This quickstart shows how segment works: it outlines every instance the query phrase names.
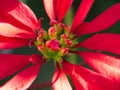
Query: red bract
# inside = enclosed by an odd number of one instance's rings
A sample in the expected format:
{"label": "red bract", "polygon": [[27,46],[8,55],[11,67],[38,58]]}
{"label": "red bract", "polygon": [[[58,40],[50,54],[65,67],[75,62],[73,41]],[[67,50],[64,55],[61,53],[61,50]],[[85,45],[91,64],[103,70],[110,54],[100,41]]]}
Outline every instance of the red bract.
{"label": "red bract", "polygon": [[[0,49],[7,49],[18,48],[24,46],[34,45],[43,54],[41,55],[36,54],[30,55],[2,54],[0,54],[0,80],[1,80],[11,75],[16,74],[14,77],[2,86],[1,85],[0,90],[26,90],[33,82],[36,78],[39,72],[39,70],[43,63],[51,59],[55,62],[57,67],[52,79],[52,86],[53,90],[72,90],[72,87],[69,82],[66,75],[67,73],[73,81],[74,88],[77,90],[120,90],[120,85],[119,87],[120,79],[120,58],[116,58],[112,56],[101,53],[105,51],[119,55],[120,53],[119,47],[120,45],[119,34],[106,33],[96,34],[85,40],[76,45],[74,39],[79,37],[80,35],[91,34],[104,30],[110,27],[119,21],[120,17],[120,2],[114,5],[109,8],[90,22],[83,22],[91,7],[94,1],[95,0],[82,0],[75,16],[71,27],[68,26],[62,23],[63,18],[72,4],[73,0],[43,0],[44,5],[47,13],[50,19],[51,26],[48,30],[48,33],[44,31],[40,25],[40,21],[36,17],[29,7],[17,0],[11,1],[13,0],[0,0]],[[94,70],[91,70],[79,65],[72,64],[65,60],[64,56],[69,53],[77,54],[83,58],[86,63]],[[72,51],[71,47],[72,48],[76,48],[79,47],[83,47],[89,49],[89,51]],[[63,29],[65,33],[61,33]],[[20,72],[17,75],[16,72]],[[52,45],[53,42],[53,47]]]}

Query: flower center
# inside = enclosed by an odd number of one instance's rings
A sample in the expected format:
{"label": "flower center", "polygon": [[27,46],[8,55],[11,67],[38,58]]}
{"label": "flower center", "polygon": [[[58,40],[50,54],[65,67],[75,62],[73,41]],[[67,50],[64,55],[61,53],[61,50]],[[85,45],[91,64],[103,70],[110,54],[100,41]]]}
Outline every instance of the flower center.
{"label": "flower center", "polygon": [[60,23],[56,23],[58,24],[55,24],[47,30],[49,31],[47,32],[44,30],[40,30],[42,31],[38,32],[38,36],[34,43],[35,43],[35,44],[38,49],[43,55],[46,60],[48,60],[52,59],[58,62],[60,62],[64,56],[68,53],[69,50],[73,49],[76,44],[76,42],[77,41],[73,40],[74,35],[70,33],[70,27],[66,25]]}

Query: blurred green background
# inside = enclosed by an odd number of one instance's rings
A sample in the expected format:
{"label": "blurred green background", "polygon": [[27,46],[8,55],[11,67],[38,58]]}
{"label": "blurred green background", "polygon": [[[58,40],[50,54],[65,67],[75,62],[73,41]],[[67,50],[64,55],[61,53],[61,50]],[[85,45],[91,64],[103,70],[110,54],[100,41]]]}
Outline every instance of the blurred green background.
{"label": "blurred green background", "polygon": [[[28,5],[33,11],[36,14],[37,18],[44,18],[43,22],[42,23],[43,28],[47,30],[49,26],[49,19],[44,9],[42,0],[20,0],[22,1]],[[87,21],[91,21],[93,19],[102,12],[112,5],[116,3],[120,2],[120,0],[95,0],[95,1],[86,19],[84,20]],[[34,83],[42,83],[51,81],[51,79],[55,70],[55,69],[54,65],[52,61],[49,62],[43,65],[40,71],[40,73],[38,77]],[[79,6],[81,0],[74,0],[72,7],[71,7],[63,21],[65,23],[71,25],[71,23],[76,11]],[[34,48],[25,47],[17,49],[16,49],[9,52],[20,54],[27,54],[38,53],[38,51]],[[120,22],[118,23],[114,26],[107,30],[105,31],[108,32],[120,33],[120,32],[119,28],[120,29],[119,25],[120,27]],[[78,56],[72,55],[68,55],[71,57],[67,58],[71,61],[69,62],[75,63],[79,63],[81,61],[80,56],[78,59]],[[51,87],[40,87],[42,88],[30,89],[28,90],[51,90]],[[81,41],[90,36],[88,35],[89,36],[85,36],[81,37],[79,41]],[[8,53],[8,51],[1,51],[1,53]],[[2,84],[7,80],[4,80],[0,82]],[[9,79],[8,77],[7,81]]]}

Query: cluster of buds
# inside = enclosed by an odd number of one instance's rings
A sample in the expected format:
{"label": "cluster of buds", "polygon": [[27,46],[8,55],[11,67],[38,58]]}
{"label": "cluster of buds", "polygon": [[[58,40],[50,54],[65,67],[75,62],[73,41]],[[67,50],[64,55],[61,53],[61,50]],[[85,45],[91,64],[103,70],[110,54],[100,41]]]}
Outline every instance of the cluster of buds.
{"label": "cluster of buds", "polygon": [[36,42],[35,40],[35,44],[38,49],[43,55],[45,58],[45,59],[49,60],[50,59],[54,59],[54,60],[59,62],[62,58],[62,57],[66,55],[70,49],[74,47],[73,35],[71,34],[70,33],[70,27],[66,25],[59,23],[54,24],[52,27],[51,26],[48,30],[48,34],[45,30],[40,30],[42,31],[38,32],[38,36]]}

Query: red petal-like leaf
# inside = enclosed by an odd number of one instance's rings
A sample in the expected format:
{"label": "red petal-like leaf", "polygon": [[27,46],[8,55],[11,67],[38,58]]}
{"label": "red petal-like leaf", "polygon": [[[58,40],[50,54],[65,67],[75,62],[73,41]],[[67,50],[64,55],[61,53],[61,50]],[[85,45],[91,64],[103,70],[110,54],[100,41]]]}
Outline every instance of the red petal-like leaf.
{"label": "red petal-like leaf", "polygon": [[63,71],[66,71],[64,72],[70,75],[75,86],[76,90],[80,90],[78,89],[83,90],[88,90],[88,86],[86,81],[77,73],[75,72],[76,66],[76,65],[71,64],[67,62],[63,62]]}
{"label": "red petal-like leaf", "polygon": [[58,22],[61,22],[67,12],[71,5],[73,1],[74,0],[57,0],[55,6],[56,16],[57,14],[56,18],[57,17]]}
{"label": "red petal-like leaf", "polygon": [[103,74],[108,78],[114,81],[115,82],[119,82],[120,84],[120,59],[118,58],[117,58],[110,56],[102,54],[90,52],[79,52],[79,55],[93,68],[97,71]]}
{"label": "red petal-like leaf", "polygon": [[80,66],[75,65],[65,62],[67,63],[63,63],[63,70],[64,70],[69,74],[70,74],[71,77],[75,86],[76,90],[115,90],[113,89],[118,90],[120,89],[119,83],[117,84],[116,84],[109,79],[100,74],[87,69]]}
{"label": "red petal-like leaf", "polygon": [[72,89],[65,74],[62,70],[58,69],[57,69],[52,79],[52,89],[55,90],[72,90]]}
{"label": "red petal-like leaf", "polygon": [[88,22],[84,22],[82,23],[77,27],[75,29],[71,29],[71,33],[75,34],[76,37],[78,37],[82,34],[81,31],[85,29],[89,24]]}
{"label": "red petal-like leaf", "polygon": [[118,34],[105,33],[101,34],[96,34],[93,36],[84,41],[77,46],[83,46],[81,47],[87,48],[92,50],[96,50],[105,51],[113,53],[118,54],[120,55],[120,39],[119,41],[120,35]]}
{"label": "red petal-like leaf", "polygon": [[33,38],[37,35],[35,33],[31,28],[27,27],[23,24],[18,21],[14,18],[7,14],[3,12],[1,12],[0,17],[0,35],[11,37],[15,37],[26,38]]}
{"label": "red petal-like leaf", "polygon": [[41,63],[41,64],[45,62],[45,61],[42,60],[42,56],[38,54],[35,54],[31,55],[31,56],[29,60],[34,64],[37,64]]}
{"label": "red petal-like leaf", "polygon": [[31,32],[20,28],[14,26],[8,23],[1,23],[0,21],[0,35],[10,37],[14,37],[25,38],[29,39],[27,38],[35,38],[36,36],[35,32]]}
{"label": "red petal-like leaf", "polygon": [[25,39],[15,38],[8,37],[0,36],[0,49],[7,49],[16,48],[28,45],[29,44],[29,40]]}
{"label": "red petal-like leaf", "polygon": [[80,34],[89,34],[101,31],[111,27],[112,26],[120,20],[120,3],[118,3],[112,6],[106,10],[101,14],[94,19],[88,24],[85,24],[87,25],[83,27],[85,28],[81,28],[81,26],[79,27],[78,25],[77,30],[79,33]]}
{"label": "red petal-like leaf", "polygon": [[58,20],[56,21],[61,22],[67,12],[71,5],[73,1],[74,0],[43,0],[44,6],[47,13],[51,21]]}
{"label": "red petal-like leaf", "polygon": [[29,7],[23,3],[18,0],[14,0],[14,3],[13,0],[0,0],[0,11],[6,13],[11,16],[25,25],[33,29],[39,29],[39,24],[35,15]]}
{"label": "red petal-like leaf", "polygon": [[83,21],[86,17],[94,1],[95,0],[82,0],[79,7],[77,12],[75,16],[73,21],[72,26],[71,32],[75,32],[73,31],[77,29],[74,29],[83,22]]}
{"label": "red petal-like leaf", "polygon": [[0,54],[0,80],[8,76],[13,74],[24,67],[30,63],[29,58],[31,56],[23,55],[9,54]]}
{"label": "red petal-like leaf", "polygon": [[38,74],[40,67],[40,65],[36,65],[32,66],[26,69],[18,74],[9,81],[4,85],[0,88],[0,90],[26,90],[33,82],[36,78]]}
{"label": "red petal-like leaf", "polygon": [[55,10],[54,3],[55,5],[55,0],[43,0],[44,5],[46,12],[49,17],[51,21],[56,19],[55,11],[54,8]]}

